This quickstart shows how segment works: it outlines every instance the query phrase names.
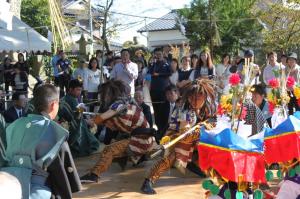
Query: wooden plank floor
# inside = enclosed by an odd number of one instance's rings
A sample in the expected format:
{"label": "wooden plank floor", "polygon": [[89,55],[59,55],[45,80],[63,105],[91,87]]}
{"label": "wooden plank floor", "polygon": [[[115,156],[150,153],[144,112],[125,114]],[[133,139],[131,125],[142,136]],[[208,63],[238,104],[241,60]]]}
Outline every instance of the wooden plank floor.
{"label": "wooden plank floor", "polygon": [[[81,192],[74,194],[73,198],[80,199],[116,199],[123,198],[138,199],[149,198],[153,199],[162,198],[183,199],[187,198],[194,199],[204,198],[204,191],[201,185],[201,179],[189,172],[184,175],[180,173],[174,168],[169,172],[165,173],[161,179],[155,184],[156,195],[149,196],[147,195],[141,194],[139,190],[144,179],[146,170],[153,164],[151,160],[136,168],[132,166],[130,162],[127,166],[126,170],[122,172],[118,164],[117,163],[113,163],[112,167],[105,173],[101,176],[100,182],[96,184],[89,184],[83,185],[83,189]],[[97,154],[92,156],[76,159],[75,161],[80,175],[83,175],[95,162],[97,158]]]}
{"label": "wooden plank floor", "polygon": [[[178,172],[177,169],[173,168],[168,172],[164,173],[160,180],[154,185],[157,195],[146,195],[141,193],[140,189],[147,171],[153,163],[153,161],[147,161],[137,167],[133,167],[131,162],[128,163],[125,171],[121,171],[121,169],[117,163],[113,163],[109,170],[101,175],[100,183],[88,184],[84,184],[82,191],[73,195],[73,199],[147,199],[205,199],[205,191],[202,187],[201,182],[206,179],[202,179],[187,170],[187,173],[184,175]],[[98,158],[99,152],[89,157],[74,159],[80,176],[84,174],[94,165]],[[277,193],[278,189],[279,180],[276,179],[270,183],[271,189],[270,191]],[[100,145],[99,151],[103,150],[104,145]],[[276,176],[275,171],[274,172],[274,176]]]}

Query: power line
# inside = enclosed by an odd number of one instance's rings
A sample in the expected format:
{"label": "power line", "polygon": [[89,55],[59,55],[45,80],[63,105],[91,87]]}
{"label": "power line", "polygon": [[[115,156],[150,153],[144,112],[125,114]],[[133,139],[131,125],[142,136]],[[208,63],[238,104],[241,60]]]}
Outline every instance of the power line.
{"label": "power line", "polygon": [[[138,18],[149,19],[157,20],[157,19],[161,20],[170,21],[176,21],[176,19],[172,18],[160,18],[156,17],[144,16],[137,15],[125,13],[113,11],[109,11],[109,13],[114,14],[126,16]],[[253,20],[257,20],[256,16],[251,18],[244,18],[226,19],[222,20],[218,19],[217,20],[215,19],[211,20],[207,19],[191,20],[187,19],[184,21],[191,22],[213,22],[230,21],[242,21]]]}
{"label": "power line", "polygon": [[142,23],[144,22],[142,21],[139,22],[134,24],[129,25],[129,26],[118,29],[118,31],[124,31],[128,29],[132,28],[141,24]]}
{"label": "power line", "polygon": [[[120,15],[133,17],[137,18],[141,18],[146,19],[144,18],[149,19],[162,19],[162,18],[152,17],[146,16],[133,15],[133,14],[124,13],[113,11],[108,11],[112,14],[116,14]],[[171,21],[169,20],[173,21],[175,19],[168,18],[163,18],[163,19],[163,20],[167,20]]]}

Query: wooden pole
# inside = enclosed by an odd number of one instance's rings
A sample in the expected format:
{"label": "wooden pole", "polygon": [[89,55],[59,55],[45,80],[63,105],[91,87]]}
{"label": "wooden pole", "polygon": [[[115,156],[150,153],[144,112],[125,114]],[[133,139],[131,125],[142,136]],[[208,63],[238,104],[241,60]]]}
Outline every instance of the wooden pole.
{"label": "wooden pole", "polygon": [[213,58],[213,34],[212,36],[213,32],[212,19],[212,3],[211,1],[213,0],[209,0],[209,17],[210,33],[210,50],[211,58]]}

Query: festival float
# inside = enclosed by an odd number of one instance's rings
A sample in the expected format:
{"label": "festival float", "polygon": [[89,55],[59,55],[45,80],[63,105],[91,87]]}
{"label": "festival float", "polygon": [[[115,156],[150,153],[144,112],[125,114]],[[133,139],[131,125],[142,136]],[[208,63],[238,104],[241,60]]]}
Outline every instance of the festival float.
{"label": "festival float", "polygon": [[[269,110],[272,114],[272,129],[265,122],[261,122],[259,111],[251,101],[251,88],[252,82],[256,75],[258,68],[252,67],[250,62],[246,58],[242,73],[240,74],[235,73],[230,76],[230,94],[221,96],[217,112],[217,126],[211,130],[207,130],[202,126],[198,145],[199,163],[200,168],[211,178],[203,181],[202,187],[207,190],[206,194],[206,198],[223,198],[228,199],[235,198],[237,199],[250,198],[260,199],[265,198],[274,198],[274,195],[262,190],[268,181],[272,181],[275,177],[280,180],[283,179],[283,185],[287,180],[294,183],[294,189],[299,188],[300,178],[299,180],[300,168],[299,164],[300,154],[300,135],[299,131],[300,125],[300,113],[297,112],[293,115],[288,116],[287,107],[291,95],[294,95],[298,103],[300,100],[300,87],[292,77],[286,77],[284,68],[275,72],[275,78],[269,81],[269,92],[267,96],[267,100],[269,104]],[[271,171],[271,164],[278,164],[279,168],[277,172]],[[277,198],[288,198],[279,196],[284,187],[280,188]]]}

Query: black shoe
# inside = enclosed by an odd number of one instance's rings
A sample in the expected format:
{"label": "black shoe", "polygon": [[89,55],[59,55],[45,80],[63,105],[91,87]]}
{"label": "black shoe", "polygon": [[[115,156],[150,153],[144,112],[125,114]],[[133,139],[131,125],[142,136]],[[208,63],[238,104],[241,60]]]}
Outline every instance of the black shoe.
{"label": "black shoe", "polygon": [[152,188],[153,184],[149,179],[145,179],[141,188],[142,193],[152,195],[152,194],[156,194],[156,192],[153,188],[153,186]]}
{"label": "black shoe", "polygon": [[124,171],[127,165],[128,160],[128,156],[124,156],[126,157],[123,157],[116,159],[117,163],[118,163],[122,170],[123,171]]}
{"label": "black shoe", "polygon": [[92,173],[88,173],[88,174],[83,175],[85,176],[80,177],[81,182],[84,183],[97,183],[99,179],[99,178],[96,174]]}
{"label": "black shoe", "polygon": [[146,155],[142,155],[142,156],[135,165],[134,163],[133,166],[134,167],[135,167],[144,162],[145,161],[147,161],[147,159]]}
{"label": "black shoe", "polygon": [[193,162],[191,162],[187,164],[187,169],[199,176],[201,178],[205,178],[207,177],[205,173]]}

